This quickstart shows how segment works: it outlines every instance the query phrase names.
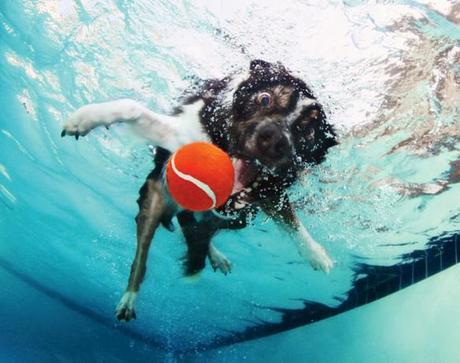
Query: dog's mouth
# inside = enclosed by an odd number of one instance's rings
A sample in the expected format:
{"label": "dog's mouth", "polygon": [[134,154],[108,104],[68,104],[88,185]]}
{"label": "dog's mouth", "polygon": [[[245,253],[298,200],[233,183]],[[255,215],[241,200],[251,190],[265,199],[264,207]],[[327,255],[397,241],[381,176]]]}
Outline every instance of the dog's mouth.
{"label": "dog's mouth", "polygon": [[234,186],[232,192],[232,196],[242,191],[252,187],[258,175],[260,170],[256,163],[256,162],[243,159],[239,158],[234,158],[233,163],[235,174],[234,182]]}
{"label": "dog's mouth", "polygon": [[251,205],[259,190],[259,188],[267,177],[275,171],[266,166],[257,159],[250,159],[240,155],[232,157],[234,172],[234,184],[232,192],[224,207],[219,208],[220,213],[231,213],[231,211],[236,211],[241,210]]}
{"label": "dog's mouth", "polygon": [[233,156],[232,160],[234,169],[234,186],[231,194],[225,205],[220,208],[218,214],[229,215],[236,211],[241,210],[250,205],[252,199],[251,195],[255,188],[257,188],[257,180],[260,178],[259,175],[261,171],[258,161],[253,161],[237,156]]}

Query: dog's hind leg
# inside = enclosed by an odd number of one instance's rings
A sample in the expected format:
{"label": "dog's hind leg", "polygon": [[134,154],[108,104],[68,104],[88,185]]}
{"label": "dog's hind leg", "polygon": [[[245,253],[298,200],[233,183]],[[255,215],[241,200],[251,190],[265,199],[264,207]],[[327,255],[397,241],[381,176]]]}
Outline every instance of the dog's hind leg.
{"label": "dog's hind leg", "polygon": [[238,219],[227,220],[219,218],[210,213],[205,213],[201,215],[201,220],[197,221],[193,212],[187,211],[182,211],[177,216],[178,220],[183,232],[187,246],[187,253],[184,260],[184,272],[186,276],[195,274],[202,270],[205,266],[206,257],[208,257],[214,270],[218,270],[226,275],[231,272],[232,265],[230,261],[212,244],[211,239],[219,229],[230,229],[234,230],[243,228],[247,225],[246,216],[242,214]]}
{"label": "dog's hind leg", "polygon": [[165,220],[165,216],[170,215],[169,207],[163,193],[161,182],[153,177],[151,173],[140,191],[140,196],[138,200],[139,208],[139,212],[136,218],[137,228],[137,246],[134,260],[132,264],[127,288],[116,309],[116,313],[118,320],[128,321],[137,317],[134,308],[135,301],[146,271],[146,264],[149,248],[156,229]]}
{"label": "dog's hind leg", "polygon": [[226,275],[231,272],[232,266],[231,262],[227,259],[225,255],[214,246],[212,242],[210,242],[209,247],[208,257],[211,263],[211,265],[214,271],[218,270],[220,271],[225,275]]}
{"label": "dog's hind leg", "polygon": [[197,221],[193,212],[187,211],[182,211],[177,215],[178,221],[182,229],[187,247],[187,252],[183,262],[184,268],[184,273],[187,277],[199,273],[205,266],[205,261],[208,254],[212,236],[214,235],[217,230],[215,226],[205,220]]}

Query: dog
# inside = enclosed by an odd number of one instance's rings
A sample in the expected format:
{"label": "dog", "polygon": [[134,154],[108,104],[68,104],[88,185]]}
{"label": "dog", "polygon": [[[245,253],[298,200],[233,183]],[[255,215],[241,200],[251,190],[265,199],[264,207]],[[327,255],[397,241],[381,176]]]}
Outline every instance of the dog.
{"label": "dog", "polygon": [[[250,215],[262,211],[272,218],[294,238],[301,255],[307,259],[314,269],[328,273],[333,266],[333,262],[323,247],[313,239],[297,217],[289,199],[287,191],[309,164],[319,164],[324,160],[329,149],[338,143],[333,126],[327,122],[324,110],[305,82],[291,74],[282,64],[253,59],[250,63],[249,70],[217,80],[202,81],[193,93],[184,98],[181,106],[169,116],[155,113],[133,100],[126,99],[83,106],[70,116],[63,128],[61,136],[74,136],[77,140],[97,127],[123,123],[131,125],[133,129],[156,146],[154,158],[155,168],[148,176],[139,193],[139,212],[135,219],[137,227],[137,247],[131,270],[127,287],[116,309],[116,317],[123,322],[136,318],[134,304],[145,274],[148,251],[155,232],[160,225],[172,230],[172,219],[176,217],[184,235],[187,248],[184,264],[185,275],[193,275],[203,270],[207,256],[213,268],[227,274],[231,269],[231,262],[210,242],[213,236],[219,229],[238,229],[246,226]],[[194,141],[205,141],[213,143],[228,153],[234,161],[235,175],[234,190],[228,202],[216,211],[200,213],[183,210],[171,199],[164,181],[164,168],[171,153],[181,146]]]}

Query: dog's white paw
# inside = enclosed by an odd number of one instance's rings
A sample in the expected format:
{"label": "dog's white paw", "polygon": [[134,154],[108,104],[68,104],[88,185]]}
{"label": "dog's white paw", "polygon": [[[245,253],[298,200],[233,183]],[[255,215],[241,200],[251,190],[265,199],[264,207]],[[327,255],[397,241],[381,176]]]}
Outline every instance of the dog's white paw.
{"label": "dog's white paw", "polygon": [[209,253],[209,257],[211,264],[212,267],[214,271],[219,270],[225,275],[232,272],[231,271],[232,265],[230,261],[226,258],[226,256],[214,247],[210,247]]}
{"label": "dog's white paw", "polygon": [[333,267],[334,263],[326,251],[322,246],[318,244],[313,244],[305,253],[307,258],[310,264],[314,270],[320,270],[326,273],[329,273]]}
{"label": "dog's white paw", "polygon": [[96,103],[95,104],[87,105],[80,108],[69,117],[63,127],[61,134],[62,137],[67,136],[74,136],[78,141],[78,137],[87,135],[90,131],[101,124],[100,120],[98,120],[98,112]]}
{"label": "dog's white paw", "polygon": [[136,297],[137,297],[137,293],[133,292],[125,292],[122,297],[116,309],[116,315],[118,320],[127,322],[133,319],[136,319],[136,314],[134,309],[134,305]]}

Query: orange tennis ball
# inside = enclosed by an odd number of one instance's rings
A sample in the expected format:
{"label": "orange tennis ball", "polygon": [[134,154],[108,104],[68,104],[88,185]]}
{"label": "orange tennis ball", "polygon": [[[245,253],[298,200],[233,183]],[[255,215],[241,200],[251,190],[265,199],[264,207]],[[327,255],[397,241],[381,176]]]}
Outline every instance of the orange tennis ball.
{"label": "orange tennis ball", "polygon": [[227,200],[232,192],[234,181],[234,170],[232,162],[230,158],[223,150],[212,144],[204,142],[197,142],[184,146],[175,152],[169,159],[166,170],[166,177],[167,183],[170,193],[177,203],[185,209],[193,211],[204,211],[218,207],[224,204]]}

